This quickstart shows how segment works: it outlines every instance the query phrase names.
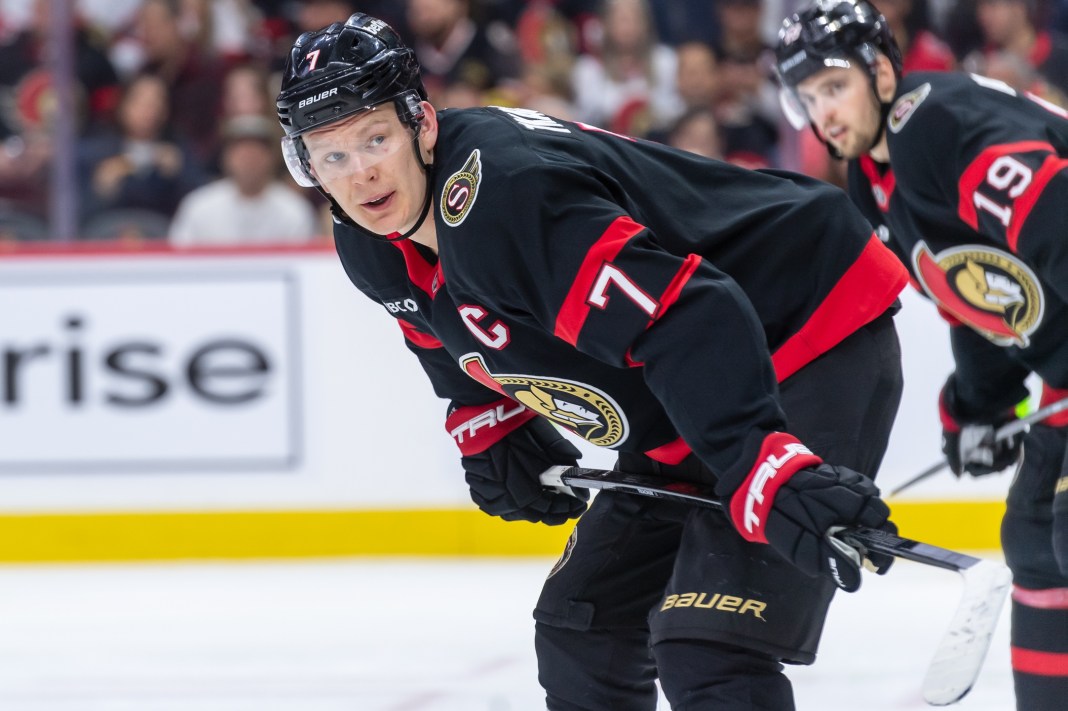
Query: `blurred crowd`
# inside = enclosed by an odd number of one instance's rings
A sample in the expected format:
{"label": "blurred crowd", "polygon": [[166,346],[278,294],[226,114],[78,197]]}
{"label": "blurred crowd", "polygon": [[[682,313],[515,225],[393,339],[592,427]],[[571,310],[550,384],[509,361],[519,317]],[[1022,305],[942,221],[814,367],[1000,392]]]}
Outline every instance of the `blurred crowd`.
{"label": "blurred crowd", "polygon": [[[167,240],[179,246],[309,242],[329,234],[329,220],[316,192],[297,189],[281,166],[274,102],[279,75],[294,38],[360,11],[388,20],[417,52],[431,100],[438,109],[492,104],[528,107],[754,168],[773,167],[798,170],[840,184],[843,168],[812,135],[784,129],[770,55],[781,19],[795,9],[797,0],[272,0],[67,0],[74,26],[69,39],[73,59],[75,135],[71,152],[58,155],[55,127],[58,113],[54,48],[56,0],[3,0],[0,4],[0,242],[59,239]],[[1068,0],[875,0],[905,52],[905,71],[969,71],[989,75],[1061,105],[1068,104]],[[56,235],[49,222],[53,170],[63,158],[73,167],[75,235]]]}

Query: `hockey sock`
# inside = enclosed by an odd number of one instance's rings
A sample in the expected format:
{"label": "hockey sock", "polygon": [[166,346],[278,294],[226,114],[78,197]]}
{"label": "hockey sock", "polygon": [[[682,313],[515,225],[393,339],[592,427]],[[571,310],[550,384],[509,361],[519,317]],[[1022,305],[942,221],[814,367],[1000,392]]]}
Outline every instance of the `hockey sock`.
{"label": "hockey sock", "polygon": [[1011,655],[1017,707],[1018,711],[1063,711],[1068,697],[1068,587],[1036,590],[1015,586],[1012,594]]}

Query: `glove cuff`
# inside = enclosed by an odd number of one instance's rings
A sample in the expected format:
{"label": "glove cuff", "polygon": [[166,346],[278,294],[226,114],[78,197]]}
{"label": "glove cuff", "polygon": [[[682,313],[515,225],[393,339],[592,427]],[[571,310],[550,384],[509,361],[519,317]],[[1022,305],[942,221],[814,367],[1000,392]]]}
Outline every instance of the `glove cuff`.
{"label": "glove cuff", "polygon": [[[1051,387],[1047,384],[1043,383],[1040,407],[1045,407],[1068,397],[1068,389],[1056,389]],[[1068,410],[1065,410],[1048,417],[1041,422],[1044,424],[1053,427],[1068,427]]]}
{"label": "glove cuff", "polygon": [[446,429],[461,451],[462,456],[469,456],[483,452],[521,426],[537,416],[534,412],[508,398],[503,398],[497,401],[482,405],[458,407],[448,414],[445,425]]}
{"label": "glove cuff", "polygon": [[943,431],[954,434],[958,433],[962,430],[960,424],[956,419],[951,412],[949,403],[947,400],[947,390],[952,386],[947,382],[939,392],[938,405],[939,417]]}
{"label": "glove cuff", "polygon": [[751,542],[768,543],[765,531],[767,516],[779,488],[801,469],[818,466],[823,461],[792,435],[780,432],[774,432],[765,437],[752,469],[732,496],[729,507],[732,523],[744,539]]}

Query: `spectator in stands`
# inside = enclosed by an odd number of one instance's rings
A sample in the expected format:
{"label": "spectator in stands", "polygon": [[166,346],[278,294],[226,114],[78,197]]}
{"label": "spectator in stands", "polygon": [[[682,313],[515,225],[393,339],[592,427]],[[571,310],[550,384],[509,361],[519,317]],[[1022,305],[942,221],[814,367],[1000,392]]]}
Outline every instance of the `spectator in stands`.
{"label": "spectator in stands", "polygon": [[720,85],[718,71],[718,64],[713,47],[708,43],[701,41],[689,41],[678,45],[675,49],[677,58],[676,91],[688,110],[697,107],[709,107],[713,105],[719,92]]}
{"label": "spectator in stands", "polygon": [[976,15],[976,8],[978,0],[951,0],[947,9],[938,35],[947,42],[958,61],[967,56],[974,51],[982,48],[983,44],[982,33]]}
{"label": "spectator in stands", "polygon": [[[765,150],[761,141],[773,133],[774,128],[764,128],[763,124],[742,120],[748,113],[739,112],[736,100],[731,93],[724,91],[719,71],[719,64],[712,46],[702,41],[689,41],[676,47],[678,62],[677,87],[679,95],[687,107],[687,112],[666,136],[666,142],[674,146],[679,139],[675,135],[681,128],[689,137],[695,132],[706,132],[714,125],[717,136],[715,151],[705,142],[705,149],[693,151],[739,165],[752,168],[769,166],[774,150]],[[718,114],[722,113],[727,124],[726,130]]]}
{"label": "spectator in stands", "polygon": [[232,67],[225,75],[222,86],[221,123],[234,116],[255,115],[271,118],[276,115],[273,96],[276,92],[272,92],[268,77],[265,71],[255,64],[244,63]]}
{"label": "spectator in stands", "polygon": [[[0,44],[0,203],[5,214],[44,218],[48,210],[49,167],[53,157],[52,123],[56,100],[49,50],[49,39],[55,29],[51,21],[50,0],[34,0],[28,25]],[[110,120],[119,94],[118,78],[103,48],[97,45],[81,19],[77,18],[73,29],[74,99],[81,112],[79,131],[89,130],[93,126]]]}
{"label": "spectator in stands", "polygon": [[[0,45],[0,103],[4,108],[0,113],[0,140],[19,133],[25,125],[39,119],[39,111],[49,104],[52,84],[48,41],[55,29],[51,20],[50,0],[34,0],[29,25],[8,41]],[[102,120],[109,120],[116,104],[120,89],[118,77],[103,47],[97,44],[79,17],[75,15],[73,63],[87,126]]]}
{"label": "spectator in stands", "polygon": [[310,242],[322,232],[315,211],[305,197],[278,180],[280,164],[278,147],[281,134],[277,121],[258,115],[249,114],[232,118],[224,125],[221,164],[225,177],[194,190],[183,199],[172,222],[169,237],[172,244],[182,247],[213,245],[289,244]]}
{"label": "spectator in stands", "polygon": [[216,150],[217,128],[225,67],[217,58],[197,27],[187,28],[183,26],[180,0],[145,0],[136,17],[135,37],[139,40],[144,57],[139,71],[157,75],[164,81],[168,90],[174,128],[189,144],[199,160],[206,163]]}
{"label": "spectator in stands", "polygon": [[985,44],[981,51],[986,54],[1001,50],[1012,52],[1029,63],[1039,74],[1060,91],[1068,93],[1068,37],[1059,33],[1040,29],[1036,21],[1036,0],[978,0],[976,15]]}
{"label": "spectator in stands", "polygon": [[659,41],[647,0],[604,0],[601,9],[602,40],[596,54],[587,52],[577,58],[571,75],[577,113],[581,120],[623,134],[641,136],[667,129],[685,109],[676,89],[677,58],[673,49]]}
{"label": "spectator in stands", "polygon": [[1001,50],[985,54],[973,53],[964,61],[964,70],[1002,81],[1019,92],[1032,94],[1058,106],[1068,109],[1068,96],[1045,80],[1030,63],[1016,54],[1005,50]]}
{"label": "spectator in stands", "polygon": [[703,107],[697,107],[688,110],[677,120],[667,135],[667,144],[708,158],[723,159],[719,125],[710,109]]}
{"label": "spectator in stands", "polygon": [[294,17],[297,34],[322,28],[335,22],[344,22],[350,15],[358,10],[357,3],[347,0],[309,0],[295,5],[294,10]]}
{"label": "spectator in stands", "polygon": [[119,104],[115,126],[85,140],[79,148],[78,170],[82,192],[84,218],[88,219],[104,211],[120,209],[146,210],[168,217],[172,215],[179,201],[188,191],[202,183],[206,177],[196,158],[170,130],[167,86],[160,77],[148,73],[134,78],[125,89]]}
{"label": "spectator in stands", "polygon": [[407,0],[406,20],[411,34],[411,44],[421,64],[423,81],[432,103],[439,108],[480,104],[482,95],[504,82],[517,80],[520,72],[520,60],[514,34],[500,22],[483,27],[472,20],[469,0]]}
{"label": "spectator in stands", "polygon": [[521,64],[521,78],[515,89],[515,95],[509,98],[509,104],[534,109],[550,115],[569,120],[577,119],[572,99],[571,78],[578,41],[578,29],[557,7],[545,1],[528,3],[514,17],[515,32]]}
{"label": "spectator in stands", "polygon": [[722,30],[720,42],[716,45],[718,86],[714,112],[725,138],[725,152],[729,160],[752,167],[768,167],[778,164],[777,152],[779,113],[778,92],[769,72],[770,47],[764,41],[761,22],[762,12],[760,0],[718,0],[716,5]]}
{"label": "spectator in stands", "polygon": [[902,70],[904,74],[917,71],[950,71],[956,68],[956,60],[950,47],[931,31],[926,0],[878,0],[878,7],[885,18],[903,55],[903,66]]}
{"label": "spectator in stands", "polygon": [[654,20],[661,40],[675,47],[693,41],[715,44],[719,39],[720,31],[719,19],[715,2],[707,0],[656,0],[651,3]]}
{"label": "spectator in stands", "polygon": [[227,66],[248,61],[254,57],[263,57],[265,47],[261,45],[262,38],[257,33],[263,18],[262,13],[251,0],[181,0],[182,6],[181,22],[196,46],[207,48],[211,54],[219,58]]}

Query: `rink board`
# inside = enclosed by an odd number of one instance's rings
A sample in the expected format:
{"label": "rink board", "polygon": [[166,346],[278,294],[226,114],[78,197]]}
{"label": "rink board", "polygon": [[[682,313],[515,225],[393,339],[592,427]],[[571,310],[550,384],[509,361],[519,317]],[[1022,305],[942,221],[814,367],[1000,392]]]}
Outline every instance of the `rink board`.
{"label": "rink board", "polygon": [[[343,556],[499,556],[558,555],[571,529],[571,524],[556,527],[504,521],[471,510],[424,510],[420,511],[344,511],[25,515],[0,517],[0,562],[207,559],[319,557]],[[958,550],[993,550],[998,548],[998,525],[1005,506],[1000,502],[903,502],[893,507],[895,520],[904,536]]]}
{"label": "rink board", "polygon": [[[276,557],[354,555],[551,555],[560,549],[569,529],[499,522],[476,511],[469,501],[456,449],[443,427],[446,404],[435,397],[389,312],[409,306],[373,304],[351,287],[329,244],[304,248],[236,250],[104,247],[58,249],[42,246],[0,254],[0,524],[0,561]],[[897,323],[904,353],[905,393],[879,480],[889,489],[941,458],[935,394],[952,366],[946,334],[931,305],[906,291]],[[960,482],[943,472],[893,502],[895,519],[906,536],[961,549],[995,549],[1007,476]],[[611,467],[614,453],[578,441],[586,467]]]}

